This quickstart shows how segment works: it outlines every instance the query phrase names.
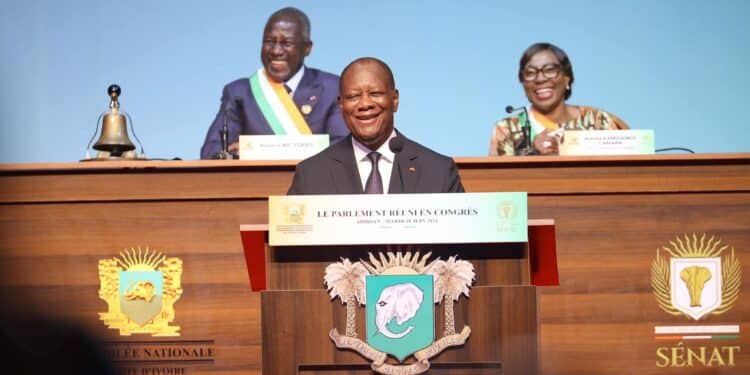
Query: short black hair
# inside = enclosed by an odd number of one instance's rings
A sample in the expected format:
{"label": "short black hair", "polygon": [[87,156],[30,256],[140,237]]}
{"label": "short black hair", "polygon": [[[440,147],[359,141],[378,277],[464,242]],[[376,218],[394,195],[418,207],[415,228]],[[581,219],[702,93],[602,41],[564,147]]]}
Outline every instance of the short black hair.
{"label": "short black hair", "polygon": [[349,69],[355,65],[365,64],[369,64],[374,63],[380,66],[387,74],[388,80],[387,84],[389,89],[394,90],[395,88],[395,81],[394,76],[389,66],[383,61],[374,57],[361,57],[356,59],[347,65],[342,71],[341,75],[342,81],[345,74]]}
{"label": "short black hair", "polygon": [[302,27],[302,33],[304,38],[305,38],[304,42],[309,42],[311,33],[311,25],[310,21],[308,17],[304,12],[297,8],[293,7],[285,7],[274,12],[268,19],[266,23],[266,27],[274,21],[274,20],[284,18],[293,18],[297,20]]}
{"label": "short black hair", "polygon": [[518,74],[519,82],[523,82],[523,71],[526,65],[536,53],[543,51],[549,51],[554,54],[560,63],[560,67],[564,75],[568,76],[570,79],[569,86],[566,90],[564,98],[567,100],[572,94],[572,88],[574,80],[572,65],[568,56],[562,49],[550,43],[536,43],[528,47],[524,52],[520,60]]}

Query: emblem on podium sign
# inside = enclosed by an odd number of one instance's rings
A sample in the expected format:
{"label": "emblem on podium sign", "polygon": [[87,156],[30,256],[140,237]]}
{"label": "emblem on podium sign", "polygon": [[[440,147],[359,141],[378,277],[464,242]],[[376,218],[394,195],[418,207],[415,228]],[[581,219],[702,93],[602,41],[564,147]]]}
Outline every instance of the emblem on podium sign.
{"label": "emblem on podium sign", "polygon": [[[656,250],[656,256],[651,265],[651,283],[656,301],[660,309],[680,320],[676,325],[668,320],[654,326],[654,339],[658,343],[655,353],[655,366],[659,368],[680,367],[736,367],[736,355],[741,351],[740,324],[711,319],[712,316],[721,315],[730,310],[740,297],[741,276],[742,268],[739,260],[735,254],[735,249],[713,236],[684,234],[675,238]],[[692,320],[692,323],[684,323],[683,319]]]}
{"label": "emblem on podium sign", "polygon": [[[691,236],[677,237],[667,246],[657,249],[656,256],[651,267],[651,282],[657,302],[662,310],[672,315],[683,315],[698,321],[708,314],[719,315],[729,310],[738,299],[741,282],[741,267],[733,249],[713,237],[707,239],[705,234],[699,238],[695,233]],[[662,252],[670,257],[666,259],[662,256]]]}
{"label": "emblem on podium sign", "polygon": [[289,224],[299,224],[303,223],[304,219],[305,212],[305,208],[304,204],[290,204],[284,206],[285,222]]}
{"label": "emblem on podium sign", "polygon": [[118,257],[99,260],[100,296],[108,305],[108,312],[98,313],[107,327],[119,330],[121,335],[128,336],[134,333],[143,333],[155,336],[179,336],[179,326],[169,326],[175,317],[174,303],[179,299],[182,293],[181,283],[182,261],[178,258],[168,258],[160,253],[146,248],[144,252],[139,247],[123,251]]}
{"label": "emblem on podium sign", "polygon": [[[420,374],[430,369],[429,359],[450,347],[464,345],[471,332],[470,327],[464,326],[460,333],[456,332],[452,305],[462,295],[468,296],[475,275],[472,263],[452,257],[447,260],[436,259],[427,264],[430,254],[389,252],[369,255],[369,261],[350,262],[349,258],[326,266],[325,282],[332,299],[339,298],[346,307],[346,329],[343,336],[335,327],[328,334],[338,348],[353,350],[372,361],[371,368],[380,374]],[[442,303],[445,315],[443,336],[435,341],[435,304]],[[356,325],[356,309],[359,304],[365,305],[366,317],[365,341],[359,338]],[[398,360],[397,364],[385,363],[389,354]],[[413,355],[417,360],[404,365],[404,360]]]}
{"label": "emblem on podium sign", "polygon": [[366,300],[375,302],[367,305],[366,324],[366,333],[367,341],[373,348],[395,356],[399,361],[403,361],[408,355],[428,346],[434,341],[434,322],[433,279],[432,275],[399,275],[381,276],[367,275],[366,280]]}

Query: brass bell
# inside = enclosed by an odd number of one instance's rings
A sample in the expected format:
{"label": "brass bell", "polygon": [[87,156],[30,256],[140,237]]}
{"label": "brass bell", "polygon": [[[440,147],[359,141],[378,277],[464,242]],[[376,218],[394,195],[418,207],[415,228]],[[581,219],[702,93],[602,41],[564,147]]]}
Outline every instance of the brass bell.
{"label": "brass bell", "polygon": [[[125,159],[135,159],[139,156],[133,151],[136,147],[128,136],[127,125],[130,118],[126,112],[120,110],[119,99],[121,92],[119,85],[113,84],[108,87],[108,93],[111,99],[109,109],[100,115],[101,122],[97,121],[97,131],[101,123],[101,132],[98,141],[93,145],[93,149],[100,151],[96,159],[102,160]],[[133,133],[132,122],[130,119],[131,129]],[[87,153],[87,160],[90,160]]]}

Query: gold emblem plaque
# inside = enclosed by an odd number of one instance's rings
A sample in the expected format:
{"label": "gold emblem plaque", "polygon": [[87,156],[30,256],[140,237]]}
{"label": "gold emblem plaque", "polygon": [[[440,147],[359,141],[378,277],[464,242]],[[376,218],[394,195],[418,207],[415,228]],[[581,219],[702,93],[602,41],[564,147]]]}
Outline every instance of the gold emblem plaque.
{"label": "gold emblem plaque", "polygon": [[661,309],[671,315],[681,315],[698,320],[710,315],[718,315],[730,310],[739,298],[741,279],[741,266],[733,248],[714,237],[706,238],[705,234],[699,237],[695,233],[691,236],[686,234],[682,237],[678,236],[667,246],[657,249],[655,258],[651,266],[651,283],[654,295]]}
{"label": "gold emblem plaque", "polygon": [[154,336],[179,336],[180,326],[169,326],[175,319],[174,303],[180,298],[183,291],[181,287],[182,261],[178,258],[165,256],[159,252],[148,248],[142,251],[140,247],[123,250],[118,257],[99,260],[98,266],[100,282],[99,297],[107,303],[108,311],[99,313],[100,318],[108,328],[119,330],[121,336],[129,336],[133,334],[150,334]]}

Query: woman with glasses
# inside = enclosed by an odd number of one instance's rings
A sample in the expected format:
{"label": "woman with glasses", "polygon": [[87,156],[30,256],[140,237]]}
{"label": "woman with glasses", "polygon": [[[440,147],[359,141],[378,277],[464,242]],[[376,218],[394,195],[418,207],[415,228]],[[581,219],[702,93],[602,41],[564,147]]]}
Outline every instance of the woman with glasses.
{"label": "woman with glasses", "polygon": [[[491,140],[490,155],[516,155],[529,154],[556,155],[564,130],[605,130],[628,129],[627,125],[614,115],[592,107],[566,104],[566,100],[571,96],[574,77],[570,61],[566,53],[557,46],[547,43],[536,43],[527,48],[520,60],[518,78],[531,105],[528,109],[520,109],[516,115],[497,121]],[[523,130],[528,121],[528,131]],[[530,133],[527,140],[526,132]]]}

